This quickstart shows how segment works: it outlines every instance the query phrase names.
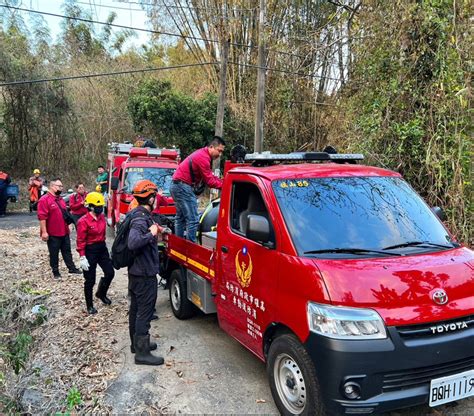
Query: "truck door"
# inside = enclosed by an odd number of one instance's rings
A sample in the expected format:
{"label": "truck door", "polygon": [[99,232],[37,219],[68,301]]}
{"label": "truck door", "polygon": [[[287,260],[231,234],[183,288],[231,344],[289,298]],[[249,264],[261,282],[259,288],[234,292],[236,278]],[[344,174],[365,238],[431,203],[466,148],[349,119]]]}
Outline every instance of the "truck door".
{"label": "truck door", "polygon": [[[277,243],[275,236],[275,229],[266,202],[268,196],[260,179],[246,175],[235,175],[235,178],[224,185],[232,188],[222,193],[230,196],[230,203],[224,204],[228,210],[222,209],[218,225],[218,243],[217,247],[221,268],[218,275],[217,290],[218,295],[216,301],[220,325],[227,332],[258,355],[263,356],[262,347],[263,333],[268,324],[273,320],[275,309],[272,299],[276,299],[275,293],[277,285],[278,262]],[[246,237],[246,232],[249,214],[264,216],[270,223],[273,247],[265,246],[261,243],[250,239]]]}

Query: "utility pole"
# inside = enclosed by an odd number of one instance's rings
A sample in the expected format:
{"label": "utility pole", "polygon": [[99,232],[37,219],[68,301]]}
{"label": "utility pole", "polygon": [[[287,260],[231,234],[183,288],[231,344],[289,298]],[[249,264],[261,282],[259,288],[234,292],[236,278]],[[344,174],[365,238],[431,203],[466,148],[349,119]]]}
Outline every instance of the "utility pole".
{"label": "utility pole", "polygon": [[256,109],[255,130],[254,152],[261,153],[263,149],[264,127],[264,115],[265,93],[265,68],[266,64],[265,49],[265,0],[260,0],[259,21],[258,55],[257,93]]}
{"label": "utility pole", "polygon": [[215,129],[215,135],[223,138],[223,126],[225,109],[226,95],[226,78],[228,59],[229,48],[230,40],[228,39],[223,42],[222,49],[221,61],[220,70],[220,91],[217,110]]}
{"label": "utility pole", "polygon": [[[217,109],[215,128],[215,136],[223,137],[223,130],[226,98],[226,90],[227,70],[228,58],[230,43],[230,38],[227,38],[227,40],[223,40],[221,51],[220,78],[220,90]],[[213,161],[212,166],[214,172],[216,176],[220,176],[220,166],[221,158],[219,157]],[[218,190],[214,189],[211,189],[210,198],[218,194]],[[222,39],[225,39],[224,21],[222,23]],[[224,7],[224,13],[226,19],[227,17],[227,5],[225,2]]]}

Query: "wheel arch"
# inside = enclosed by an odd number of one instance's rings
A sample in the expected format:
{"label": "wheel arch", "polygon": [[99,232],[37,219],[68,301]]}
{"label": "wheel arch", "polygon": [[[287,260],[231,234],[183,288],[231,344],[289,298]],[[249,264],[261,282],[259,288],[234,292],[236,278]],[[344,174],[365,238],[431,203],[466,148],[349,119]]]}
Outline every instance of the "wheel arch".
{"label": "wheel arch", "polygon": [[269,353],[270,346],[275,339],[279,336],[285,334],[291,334],[298,338],[297,334],[293,331],[287,326],[281,323],[277,322],[272,322],[267,328],[263,336],[263,352],[265,360],[267,362],[268,351]]}

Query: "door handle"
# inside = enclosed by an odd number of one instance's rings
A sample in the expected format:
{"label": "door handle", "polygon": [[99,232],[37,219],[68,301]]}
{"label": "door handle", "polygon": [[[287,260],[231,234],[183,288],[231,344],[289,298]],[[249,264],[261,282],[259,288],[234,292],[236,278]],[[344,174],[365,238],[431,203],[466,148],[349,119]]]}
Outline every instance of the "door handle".
{"label": "door handle", "polygon": [[221,251],[224,253],[228,253],[228,247],[224,246],[221,246]]}

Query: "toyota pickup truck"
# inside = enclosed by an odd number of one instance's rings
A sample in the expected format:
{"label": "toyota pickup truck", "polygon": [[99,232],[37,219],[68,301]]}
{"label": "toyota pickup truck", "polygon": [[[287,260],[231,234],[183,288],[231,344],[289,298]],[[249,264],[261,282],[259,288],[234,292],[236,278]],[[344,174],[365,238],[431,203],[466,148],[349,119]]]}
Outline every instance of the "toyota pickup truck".
{"label": "toyota pickup truck", "polygon": [[394,171],[358,164],[363,156],[320,153],[295,153],[284,155],[263,153],[247,155],[243,164],[226,163],[221,199],[210,206],[201,222],[197,243],[172,235],[168,236],[166,270],[172,311],[178,319],[188,319],[198,312],[216,313],[222,329],[265,362],[272,395],[282,415],[374,414],[424,404],[432,407],[474,396],[474,252],[457,241],[440,219],[441,209],[431,209],[400,175]]}

